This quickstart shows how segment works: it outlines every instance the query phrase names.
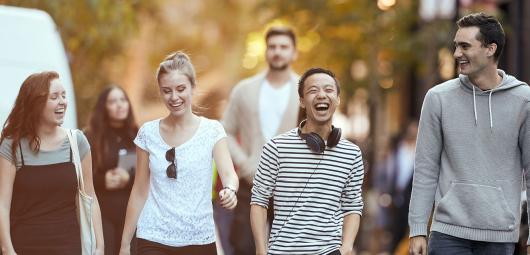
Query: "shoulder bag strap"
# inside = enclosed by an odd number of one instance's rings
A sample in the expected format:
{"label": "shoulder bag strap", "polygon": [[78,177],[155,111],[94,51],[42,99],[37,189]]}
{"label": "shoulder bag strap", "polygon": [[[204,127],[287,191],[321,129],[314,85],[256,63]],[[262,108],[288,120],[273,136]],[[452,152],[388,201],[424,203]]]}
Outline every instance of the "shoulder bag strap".
{"label": "shoulder bag strap", "polygon": [[66,130],[70,144],[73,155],[73,162],[75,166],[78,182],[79,189],[84,192],[84,185],[83,176],[80,157],[79,152],[77,141],[77,130],[75,129],[66,129]]}

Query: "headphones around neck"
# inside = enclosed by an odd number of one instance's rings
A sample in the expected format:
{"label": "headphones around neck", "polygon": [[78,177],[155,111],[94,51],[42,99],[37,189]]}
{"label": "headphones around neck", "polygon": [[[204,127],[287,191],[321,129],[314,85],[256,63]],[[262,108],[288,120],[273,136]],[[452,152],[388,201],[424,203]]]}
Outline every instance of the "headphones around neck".
{"label": "headphones around neck", "polygon": [[[298,134],[302,139],[306,141],[306,143],[310,149],[312,151],[316,153],[323,153],[325,150],[326,144],[321,136],[314,132],[306,133],[302,133],[302,129],[306,122],[304,119],[299,125],[297,130]],[[335,147],[339,143],[341,136],[341,128],[335,128],[332,124],[332,130],[328,137],[327,142],[327,146],[330,148]]]}

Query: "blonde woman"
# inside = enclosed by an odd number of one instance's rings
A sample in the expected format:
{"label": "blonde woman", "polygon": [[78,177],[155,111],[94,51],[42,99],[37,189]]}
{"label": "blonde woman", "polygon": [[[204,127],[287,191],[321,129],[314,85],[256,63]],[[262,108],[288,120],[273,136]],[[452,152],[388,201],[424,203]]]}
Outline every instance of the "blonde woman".
{"label": "blonde woman", "polygon": [[157,79],[160,93],[164,103],[169,112],[166,117],[145,123],[140,129],[134,141],[137,147],[137,166],[135,179],[127,209],[127,214],[122,239],[120,254],[129,254],[130,242],[137,227],[138,253],[147,255],[154,254],[216,254],[215,229],[211,200],[212,174],[212,159],[215,162],[224,187],[219,193],[221,206],[232,210],[237,204],[236,194],[238,187],[238,178],[234,170],[227,146],[225,130],[218,121],[199,116],[192,112],[192,95],[196,85],[195,71],[189,57],[180,51],[170,55],[161,63],[157,72]]}

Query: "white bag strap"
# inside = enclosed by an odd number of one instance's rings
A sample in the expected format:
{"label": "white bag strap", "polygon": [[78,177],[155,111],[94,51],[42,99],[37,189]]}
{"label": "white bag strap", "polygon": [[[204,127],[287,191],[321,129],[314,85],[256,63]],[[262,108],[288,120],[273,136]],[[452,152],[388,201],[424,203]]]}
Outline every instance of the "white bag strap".
{"label": "white bag strap", "polygon": [[75,166],[78,182],[79,189],[84,192],[84,185],[83,176],[80,157],[79,152],[77,141],[77,132],[79,132],[75,129],[66,129],[66,132],[68,137],[72,152],[73,160],[73,162]]}

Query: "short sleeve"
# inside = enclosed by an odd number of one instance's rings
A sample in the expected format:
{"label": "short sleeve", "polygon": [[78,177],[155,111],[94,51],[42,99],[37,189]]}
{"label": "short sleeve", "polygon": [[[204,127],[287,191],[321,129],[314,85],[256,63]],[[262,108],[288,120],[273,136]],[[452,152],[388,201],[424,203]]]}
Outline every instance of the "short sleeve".
{"label": "short sleeve", "polygon": [[90,145],[87,138],[83,132],[84,131],[78,130],[78,132],[76,132],[79,154],[82,161],[90,150]]}
{"label": "short sleeve", "polygon": [[226,133],[224,129],[224,128],[220,122],[216,120],[215,120],[211,123],[213,123],[214,135],[214,144],[216,143],[223,138],[227,137]]}
{"label": "short sleeve", "polygon": [[146,124],[142,125],[138,132],[136,137],[134,140],[135,145],[136,145],[143,150],[147,150],[146,133]]}
{"label": "short sleeve", "polygon": [[15,162],[14,157],[11,150],[12,140],[10,139],[4,139],[0,145],[0,156],[1,156],[14,164]]}

